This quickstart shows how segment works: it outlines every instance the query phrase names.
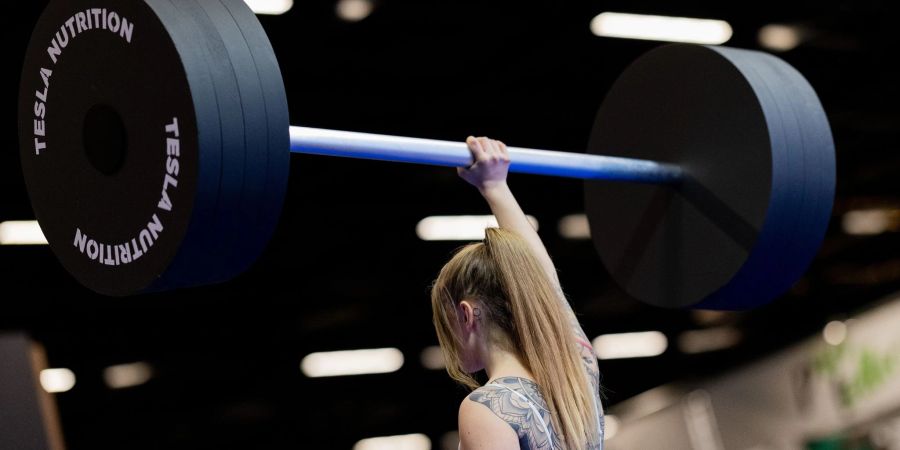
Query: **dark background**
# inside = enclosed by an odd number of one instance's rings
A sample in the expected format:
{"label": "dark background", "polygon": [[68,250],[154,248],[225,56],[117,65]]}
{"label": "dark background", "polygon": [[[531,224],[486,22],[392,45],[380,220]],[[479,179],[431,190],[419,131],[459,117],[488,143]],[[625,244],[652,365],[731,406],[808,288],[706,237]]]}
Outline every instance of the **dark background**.
{"label": "dark background", "polygon": [[[24,330],[46,346],[51,366],[72,368],[79,380],[73,391],[57,395],[66,440],[70,449],[131,448],[347,448],[363,437],[423,432],[437,442],[442,434],[455,429],[457,404],[465,393],[442,372],[423,369],[417,358],[422,348],[435,344],[427,286],[458,242],[422,242],[415,235],[416,222],[427,215],[489,213],[476,191],[457,178],[454,170],[294,155],[289,198],[279,229],[264,257],[247,273],[224,285],[130,298],[104,298],[85,290],[63,271],[48,247],[0,247],[0,330]],[[332,1],[299,0],[287,15],[261,17],[278,55],[286,81],[293,124],[462,141],[469,134],[494,136],[514,145],[582,152],[603,94],[629,62],[660,43],[598,38],[587,27],[596,13],[612,11],[715,18],[729,21],[736,32],[727,45],[755,49],[759,27],[772,23],[803,24],[816,32],[811,40],[780,56],[798,68],[817,90],[829,116],[837,144],[838,180],[834,217],[824,245],[806,276],[788,293],[767,307],[719,318],[743,330],[746,339],[734,349],[699,355],[682,355],[674,346],[657,358],[600,362],[609,406],[652,387],[672,381],[708,377],[771,352],[819,331],[828,320],[846,317],[900,287],[899,235],[894,232],[871,237],[848,236],[841,231],[840,214],[850,209],[900,205],[898,136],[900,129],[896,9],[881,1],[729,2],[608,1],[566,2],[382,0],[369,18],[355,24],[339,21]],[[610,283],[589,241],[564,240],[555,230],[559,217],[583,211],[582,185],[576,181],[513,175],[509,181],[525,210],[541,221],[541,234],[560,271],[561,280],[590,337],[609,332],[661,330],[672,339],[681,331],[709,326],[692,312],[662,310],[632,301]],[[32,27],[46,2],[30,1],[6,5],[4,32],[3,149],[0,153],[0,221],[33,218],[20,170],[15,123],[18,73]],[[398,373],[308,380],[299,370],[299,359],[312,351],[396,346],[406,354],[406,364]],[[100,375],[108,365],[142,360],[150,362],[158,372],[148,384],[127,390],[108,391]]]}

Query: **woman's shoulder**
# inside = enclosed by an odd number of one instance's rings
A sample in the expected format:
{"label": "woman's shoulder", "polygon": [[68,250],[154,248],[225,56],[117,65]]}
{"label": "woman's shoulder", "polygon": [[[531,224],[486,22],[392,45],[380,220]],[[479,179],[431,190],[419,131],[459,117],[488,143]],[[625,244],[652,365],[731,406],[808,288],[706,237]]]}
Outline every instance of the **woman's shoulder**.
{"label": "woman's shoulder", "polygon": [[517,377],[504,377],[493,380],[469,394],[464,402],[482,405],[503,421],[510,425],[518,432],[521,425],[532,422],[535,411],[540,411],[540,415],[549,415],[549,410],[537,384],[533,380]]}
{"label": "woman's shoulder", "polygon": [[461,402],[458,419],[461,448],[519,449],[519,441],[516,430],[512,427],[488,404],[473,400],[472,396],[477,392],[490,390],[478,388]]}
{"label": "woman's shoulder", "polygon": [[474,402],[499,406],[512,402],[516,404],[520,407],[529,407],[521,404],[523,401],[533,403],[536,407],[544,409],[547,407],[539,386],[535,381],[525,378],[513,376],[496,378],[495,379],[473,391],[467,398]]}
{"label": "woman's shoulder", "polygon": [[537,383],[529,379],[518,377],[503,377],[494,380],[475,390],[464,400],[461,408],[460,423],[462,428],[464,411],[476,411],[481,414],[491,414],[495,417],[489,419],[493,427],[504,428],[513,432],[520,448],[532,448],[549,449],[551,445],[550,436],[553,432],[550,422],[550,413]]}

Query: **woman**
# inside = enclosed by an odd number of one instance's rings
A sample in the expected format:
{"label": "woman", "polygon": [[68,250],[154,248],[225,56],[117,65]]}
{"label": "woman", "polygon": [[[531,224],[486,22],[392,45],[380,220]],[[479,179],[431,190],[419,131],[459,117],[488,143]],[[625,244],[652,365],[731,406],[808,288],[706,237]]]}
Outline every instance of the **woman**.
{"label": "woman", "polygon": [[[469,137],[466,141],[475,160],[470,167],[458,169],[460,176],[480,190],[501,227],[487,229],[485,241],[461,247],[441,271],[431,291],[434,323],[450,377],[475,390],[463,400],[459,410],[460,448],[464,450],[485,449],[601,449],[603,440],[602,408],[599,399],[599,373],[594,352],[561,290],[554,266],[538,235],[529,223],[505,182],[510,160],[505,144],[496,140]],[[489,381],[481,387],[470,374],[485,369]]]}

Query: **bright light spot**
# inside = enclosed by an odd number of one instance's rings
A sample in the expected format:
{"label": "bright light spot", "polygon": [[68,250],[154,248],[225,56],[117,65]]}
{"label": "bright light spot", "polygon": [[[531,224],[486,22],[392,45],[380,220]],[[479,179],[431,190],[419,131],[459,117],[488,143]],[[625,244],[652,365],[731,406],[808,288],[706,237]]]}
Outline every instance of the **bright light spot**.
{"label": "bright light spot", "polygon": [[720,325],[730,321],[734,321],[736,317],[737,313],[730,311],[706,310],[699,309],[691,311],[691,317],[693,321],[700,325],[706,326],[715,325]]}
{"label": "bright light spot", "polygon": [[869,209],[867,210],[857,210],[849,211],[843,215],[842,222],[842,226],[845,233],[852,235],[876,235],[888,231],[897,231],[900,227],[900,209]]}
{"label": "bright light spot", "polygon": [[761,46],[768,49],[776,51],[788,51],[794,49],[801,43],[802,37],[799,29],[792,26],[772,24],[773,25],[767,25],[760,29],[758,36],[758,40]]}
{"label": "bright light spot", "polygon": [[153,369],[147,362],[136,362],[134,363],[117,365],[108,367],[104,369],[103,376],[105,382],[110,389],[121,389],[140,385],[146,383],[152,377]]}
{"label": "bright light spot", "polygon": [[558,230],[561,236],[568,239],[590,239],[590,229],[588,220],[586,214],[574,214],[562,217],[558,224]]}
{"label": "bright light spot", "polygon": [[47,245],[47,241],[37,221],[7,221],[0,223],[0,245]]}
{"label": "bright light spot", "polygon": [[409,434],[404,435],[377,437],[364,439],[359,441],[353,446],[353,450],[431,450],[431,443],[428,437],[423,434]]}
{"label": "bright light spot", "polygon": [[604,417],[605,423],[605,429],[604,440],[610,439],[614,437],[618,431],[620,427],[620,422],[615,415],[606,414]]}
{"label": "bright light spot", "polygon": [[459,435],[458,431],[451,431],[444,434],[441,438],[441,450],[459,450]]}
{"label": "bright light spot", "polygon": [[838,321],[831,321],[823,328],[823,337],[827,344],[835,346],[839,345],[844,342],[847,336],[847,326],[844,322]]}
{"label": "bright light spot", "polygon": [[321,377],[351,375],[385,373],[395,372],[401,368],[404,362],[404,357],[401,351],[395,348],[383,348],[379,349],[370,349],[312,353],[303,358],[301,365],[302,372],[309,377]]}
{"label": "bright light spot", "polygon": [[715,45],[727,42],[731,37],[733,33],[731,26],[726,21],[716,20],[629,14],[605,12],[593,18],[590,25],[591,30],[596,36],[607,37],[693,43]]}
{"label": "bright light spot", "polygon": [[258,14],[275,15],[284,14],[292,8],[293,4],[293,0],[244,0],[254,13]]}
{"label": "bright light spot", "polygon": [[668,342],[666,337],[663,333],[656,331],[650,331],[646,332],[640,332],[613,334],[601,335],[593,340],[593,346],[597,354],[599,359],[615,359],[657,356],[665,352],[668,346]]}
{"label": "bright light spot", "polygon": [[[431,216],[421,220],[416,227],[417,236],[422,240],[431,241],[464,241],[481,240],[485,238],[485,228],[499,226],[495,217],[491,215],[484,216]],[[532,216],[526,216],[534,229],[538,230],[538,221]]]}
{"label": "bright light spot", "polygon": [[429,346],[422,350],[420,357],[422,365],[428,369],[437,370],[446,368],[442,351],[439,346]]}
{"label": "bright light spot", "polygon": [[340,19],[349,22],[357,22],[363,20],[371,14],[374,8],[374,4],[372,0],[339,0],[336,6],[336,13]]}
{"label": "bright light spot", "polygon": [[40,382],[45,391],[49,393],[59,393],[66,392],[72,389],[76,382],[75,374],[70,370],[66,368],[53,368],[51,369],[45,369],[40,372]]}
{"label": "bright light spot", "polygon": [[720,350],[732,347],[738,344],[742,338],[742,333],[737,329],[730,327],[720,327],[700,330],[691,330],[681,333],[678,338],[678,348],[684,353],[693,354]]}

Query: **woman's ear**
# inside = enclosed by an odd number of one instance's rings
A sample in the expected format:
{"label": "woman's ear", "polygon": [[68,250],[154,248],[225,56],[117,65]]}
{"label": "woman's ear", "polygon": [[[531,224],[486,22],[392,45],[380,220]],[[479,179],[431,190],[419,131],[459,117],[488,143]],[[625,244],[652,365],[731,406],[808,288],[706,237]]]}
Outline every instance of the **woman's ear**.
{"label": "woman's ear", "polygon": [[458,305],[457,310],[459,317],[459,323],[464,330],[473,330],[476,325],[477,317],[475,311],[477,307],[471,302],[467,300],[463,300]]}

